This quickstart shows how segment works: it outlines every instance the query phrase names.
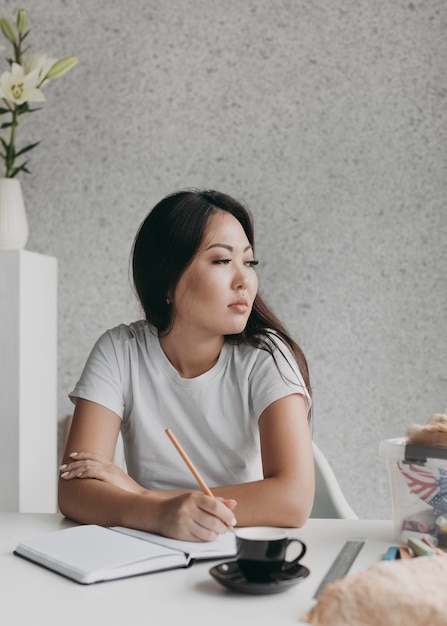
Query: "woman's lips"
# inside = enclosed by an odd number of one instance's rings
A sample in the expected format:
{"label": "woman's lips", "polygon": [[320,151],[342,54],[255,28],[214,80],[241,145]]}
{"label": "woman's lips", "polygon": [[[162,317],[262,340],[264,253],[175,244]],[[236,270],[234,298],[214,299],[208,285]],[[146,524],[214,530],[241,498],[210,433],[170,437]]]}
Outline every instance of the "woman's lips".
{"label": "woman's lips", "polygon": [[239,312],[244,313],[248,310],[248,305],[247,301],[243,300],[238,300],[227,306],[233,310],[235,310]]}

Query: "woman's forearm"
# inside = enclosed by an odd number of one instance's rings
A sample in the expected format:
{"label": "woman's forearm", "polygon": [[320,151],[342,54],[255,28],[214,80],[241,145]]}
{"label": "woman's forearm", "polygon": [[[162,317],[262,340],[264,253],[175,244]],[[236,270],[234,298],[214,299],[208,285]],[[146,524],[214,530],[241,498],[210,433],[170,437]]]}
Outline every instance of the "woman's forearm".
{"label": "woman's forearm", "polygon": [[137,493],[124,490],[109,483],[100,480],[90,479],[65,481],[60,478],[59,493],[59,507],[62,514],[81,523],[94,524],[106,526],[120,525],[139,529],[151,532],[161,532],[160,523],[161,503],[163,499],[162,495],[156,492],[144,491]]}
{"label": "woman's forearm", "polygon": [[308,487],[300,488],[296,483],[284,481],[280,478],[273,477],[258,481],[235,485],[213,488],[213,494],[218,497],[229,498],[236,500],[238,504],[234,511],[238,526],[251,526],[255,525],[289,527],[300,527],[304,525],[308,518],[312,509],[314,489],[311,479]]}

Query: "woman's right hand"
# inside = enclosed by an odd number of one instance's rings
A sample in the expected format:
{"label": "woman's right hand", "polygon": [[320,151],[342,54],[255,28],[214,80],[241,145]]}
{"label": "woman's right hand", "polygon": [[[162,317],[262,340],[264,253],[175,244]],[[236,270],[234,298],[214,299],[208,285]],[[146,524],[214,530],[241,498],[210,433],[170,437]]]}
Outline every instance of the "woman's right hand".
{"label": "woman's right hand", "polygon": [[63,480],[69,481],[75,479],[94,479],[103,481],[116,486],[124,490],[134,493],[144,493],[146,490],[142,487],[117,465],[97,453],[83,452],[73,452],[68,455],[71,461],[60,466],[60,475]]}
{"label": "woman's right hand", "polygon": [[197,491],[193,491],[164,499],[161,505],[161,516],[160,523],[161,533],[166,536],[188,541],[212,541],[220,534],[224,533],[230,528],[236,525],[236,520],[233,511],[237,504],[235,500],[224,500],[220,498],[209,496]]}

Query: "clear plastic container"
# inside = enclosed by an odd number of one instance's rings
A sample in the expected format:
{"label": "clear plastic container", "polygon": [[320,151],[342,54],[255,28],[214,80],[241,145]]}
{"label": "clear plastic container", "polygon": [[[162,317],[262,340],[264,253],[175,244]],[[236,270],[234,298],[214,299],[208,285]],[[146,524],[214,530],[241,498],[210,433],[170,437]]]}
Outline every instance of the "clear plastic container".
{"label": "clear plastic container", "polygon": [[423,537],[424,535],[435,544],[447,550],[447,447],[408,445],[405,438],[383,440],[380,444],[378,455],[386,461],[389,475],[396,537],[397,542],[406,544],[410,536]]}

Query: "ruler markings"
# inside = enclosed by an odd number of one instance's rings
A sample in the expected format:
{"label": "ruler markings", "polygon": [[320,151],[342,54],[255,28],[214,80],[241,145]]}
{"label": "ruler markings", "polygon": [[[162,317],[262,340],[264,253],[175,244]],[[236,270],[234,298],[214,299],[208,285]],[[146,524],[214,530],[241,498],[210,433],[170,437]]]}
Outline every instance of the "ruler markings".
{"label": "ruler markings", "polygon": [[328,584],[342,577],[347,574],[360,551],[365,543],[366,540],[362,538],[347,540],[318,587],[313,598],[317,598],[326,586]]}

